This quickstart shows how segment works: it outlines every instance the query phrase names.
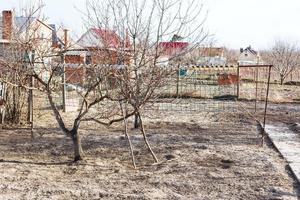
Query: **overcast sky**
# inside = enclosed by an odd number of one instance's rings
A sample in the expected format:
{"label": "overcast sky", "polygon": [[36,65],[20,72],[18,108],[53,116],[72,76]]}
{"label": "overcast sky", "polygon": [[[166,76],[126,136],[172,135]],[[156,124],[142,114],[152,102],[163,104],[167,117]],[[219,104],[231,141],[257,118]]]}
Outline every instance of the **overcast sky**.
{"label": "overcast sky", "polygon": [[[203,0],[205,8],[208,12],[208,18],[206,22],[206,26],[210,33],[213,34],[216,41],[216,45],[221,46],[225,46],[236,49],[250,45],[255,49],[264,49],[271,45],[274,40],[280,38],[285,40],[289,40],[300,43],[300,0]],[[68,27],[79,36],[82,34],[83,28],[81,25],[81,15],[78,10],[83,9],[85,4],[85,0],[44,0],[46,6],[43,13],[49,18],[49,23],[63,24]],[[0,0],[0,10],[15,8],[17,12],[25,1],[27,0]]]}

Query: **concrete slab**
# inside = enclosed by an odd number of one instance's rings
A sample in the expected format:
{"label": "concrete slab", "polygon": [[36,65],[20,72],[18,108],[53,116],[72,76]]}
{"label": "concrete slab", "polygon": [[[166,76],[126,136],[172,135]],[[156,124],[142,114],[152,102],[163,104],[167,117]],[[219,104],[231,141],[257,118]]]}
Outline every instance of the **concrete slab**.
{"label": "concrete slab", "polygon": [[265,129],[269,137],[272,141],[273,143],[287,161],[288,162],[290,167],[298,181],[300,184],[300,135],[295,133],[289,129],[287,125],[283,124],[279,124],[275,126],[273,125],[266,125]]}

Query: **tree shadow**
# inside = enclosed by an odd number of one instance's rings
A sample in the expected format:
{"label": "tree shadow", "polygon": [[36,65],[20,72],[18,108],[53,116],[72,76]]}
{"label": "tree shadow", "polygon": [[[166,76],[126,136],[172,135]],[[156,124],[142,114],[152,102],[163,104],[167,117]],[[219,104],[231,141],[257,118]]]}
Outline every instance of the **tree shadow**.
{"label": "tree shadow", "polygon": [[64,165],[70,165],[74,164],[74,161],[73,160],[71,161],[54,162],[42,162],[26,161],[10,160],[8,160],[0,159],[0,163],[4,163],[21,164],[29,164],[43,166],[49,166],[53,165],[51,166]]}

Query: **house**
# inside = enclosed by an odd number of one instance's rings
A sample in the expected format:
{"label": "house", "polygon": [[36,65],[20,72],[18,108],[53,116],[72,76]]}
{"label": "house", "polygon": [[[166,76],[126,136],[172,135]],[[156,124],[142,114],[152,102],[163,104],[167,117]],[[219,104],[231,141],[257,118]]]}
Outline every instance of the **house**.
{"label": "house", "polygon": [[254,65],[263,64],[263,62],[258,52],[251,48],[253,47],[249,46],[245,48],[246,49],[240,48],[240,53],[238,61],[239,65]]}
{"label": "house", "polygon": [[114,66],[129,65],[130,61],[130,48],[131,48],[127,32],[124,38],[120,37],[116,31],[100,28],[90,28],[87,32],[83,34],[72,49],[68,49],[65,55],[66,71],[66,79],[68,83],[77,84],[84,84],[85,78],[89,76],[86,69],[81,65],[85,64],[87,65],[94,64],[107,65]]}
{"label": "house", "polygon": [[[9,10],[3,10],[0,19],[0,57],[5,57],[7,61],[7,59],[11,58],[15,61],[22,63],[26,62],[31,56],[34,50],[36,55],[40,52],[50,51],[49,49],[53,50],[53,48],[61,48],[65,45],[57,36],[57,31],[55,25],[50,25],[43,21],[35,17],[15,16],[13,11]],[[42,70],[42,64],[38,63],[42,61],[36,59],[35,68],[41,74],[42,78],[46,80],[49,78],[49,74],[46,70]],[[18,44],[27,44],[30,40],[31,49],[27,46],[24,48]],[[50,63],[52,59],[51,57],[45,58],[43,60],[44,63]],[[14,57],[12,58],[12,54]]]}
{"label": "house", "polygon": [[130,49],[130,44],[127,32],[126,36],[122,38],[118,35],[116,31],[100,28],[90,28],[86,33],[82,35],[80,39],[78,40],[77,45],[86,51],[87,51],[86,56],[86,60],[87,64],[106,64],[113,65],[119,64],[124,64],[129,61],[122,57],[120,52],[123,51],[128,52]]}
{"label": "house", "polygon": [[19,16],[15,16],[13,11],[9,10],[3,10],[0,19],[0,43],[2,44],[7,43],[11,43],[17,40],[24,41],[28,40],[28,37],[34,38],[37,45],[41,45],[46,47],[58,45],[64,45],[62,41],[57,37],[57,32],[56,28],[54,24],[47,24],[46,22],[34,17]]}
{"label": "house", "polygon": [[197,50],[198,55],[198,59],[196,59],[196,65],[203,65],[203,66],[207,65],[214,66],[225,65],[227,62],[227,60],[225,56],[224,55],[225,49],[221,47],[203,47],[198,49]]}

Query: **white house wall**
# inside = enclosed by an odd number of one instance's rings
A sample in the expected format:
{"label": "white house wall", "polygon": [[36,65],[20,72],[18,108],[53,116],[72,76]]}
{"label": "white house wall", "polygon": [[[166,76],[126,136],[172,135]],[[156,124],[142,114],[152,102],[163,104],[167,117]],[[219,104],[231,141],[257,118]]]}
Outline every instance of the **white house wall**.
{"label": "white house wall", "polygon": [[260,64],[258,63],[262,61],[259,60],[259,56],[255,55],[250,52],[246,51],[244,51],[244,52],[240,54],[239,59],[238,61],[240,65],[249,65],[253,64],[251,65]]}
{"label": "white house wall", "polygon": [[99,37],[96,37],[95,33],[94,33],[90,31],[89,31],[83,35],[78,42],[78,45],[82,47],[102,47],[103,45],[101,41],[100,42]]}

